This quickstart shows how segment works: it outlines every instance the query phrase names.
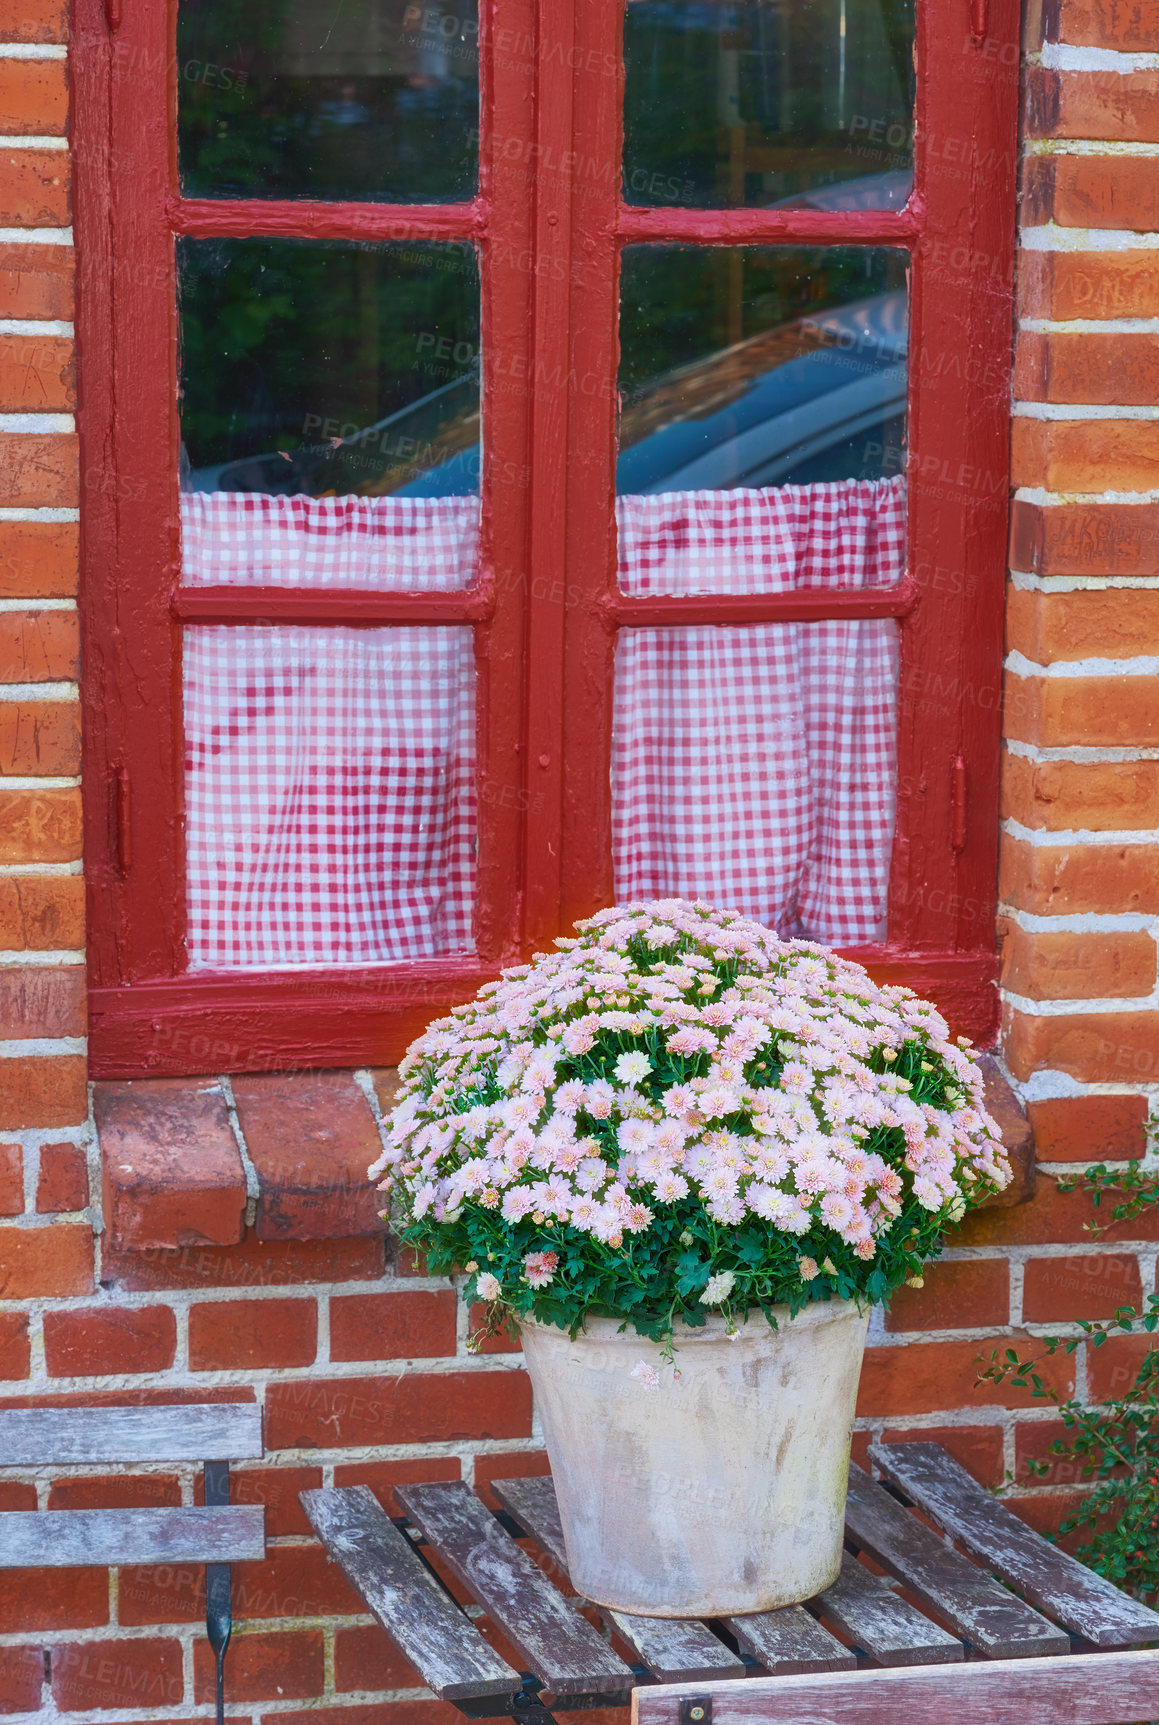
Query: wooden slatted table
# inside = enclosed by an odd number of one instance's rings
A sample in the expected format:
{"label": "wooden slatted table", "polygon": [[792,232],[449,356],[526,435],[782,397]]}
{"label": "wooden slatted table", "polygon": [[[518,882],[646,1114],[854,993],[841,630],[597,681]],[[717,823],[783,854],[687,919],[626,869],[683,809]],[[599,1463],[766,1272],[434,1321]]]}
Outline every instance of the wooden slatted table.
{"label": "wooden slatted table", "polygon": [[[548,1725],[553,1705],[572,1709],[626,1703],[639,1688],[640,1716],[652,1685],[694,1686],[672,1714],[679,1725],[711,1725],[713,1700],[731,1680],[969,1665],[979,1672],[945,1673],[946,1700],[985,1687],[982,1666],[996,1679],[1000,1662],[1032,1660],[1044,1676],[1056,1667],[1097,1691],[1122,1682],[1122,1659],[1137,1660],[1142,1695],[1159,1683],[1159,1654],[1125,1651],[1159,1644],[1159,1616],[1042,1539],[981,1487],[937,1444],[872,1445],[869,1456],[886,1483],[851,1465],[845,1556],[838,1581],[804,1606],[707,1622],[657,1619],[601,1609],[602,1635],[552,1578],[567,1584],[567,1559],[552,1481],[545,1477],[495,1482],[504,1513],[496,1516],[462,1482],[407,1485],[395,1489],[407,1516],[392,1522],[366,1487],[304,1491],[300,1501],[325,1548],[430,1689],[469,1717],[506,1717]],[[487,1643],[472,1617],[487,1616],[524,1663],[519,1670]],[[440,1573],[452,1575],[475,1603],[471,1610],[458,1604]],[[526,1535],[541,1549],[538,1565],[516,1541]],[[1142,1719],[1150,1714],[1112,1713],[1106,1718]],[[1079,1703],[1069,1718],[1087,1717]]]}

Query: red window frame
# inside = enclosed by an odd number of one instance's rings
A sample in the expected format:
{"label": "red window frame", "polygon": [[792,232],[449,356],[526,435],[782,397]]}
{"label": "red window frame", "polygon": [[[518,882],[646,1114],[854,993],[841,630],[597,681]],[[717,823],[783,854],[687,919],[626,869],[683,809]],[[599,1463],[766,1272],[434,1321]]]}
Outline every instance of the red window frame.
{"label": "red window frame", "polygon": [[[99,1077],[394,1062],[428,1018],[612,898],[610,778],[612,659],[616,629],[641,624],[892,616],[902,625],[898,800],[886,942],[855,953],[879,979],[904,982],[937,999],[957,1028],[985,1043],[997,1024],[995,933],[1002,609],[1007,527],[1019,21],[1017,0],[918,0],[915,191],[901,212],[655,209],[620,202],[622,0],[482,0],[480,189],[471,203],[431,206],[182,199],[176,183],[176,6],[75,0],[74,93],[82,410],[85,788],[93,1070]],[[471,241],[481,256],[485,447],[481,577],[468,594],[347,594],[179,587],[176,235]],[[842,595],[624,599],[615,588],[615,407],[619,249],[639,242],[900,246],[911,253],[908,573],[899,588]],[[477,645],[479,777],[477,957],[392,967],[239,974],[184,971],[180,652],[184,624],[256,619],[363,624],[472,622]],[[583,163],[583,196],[572,196],[575,164]]]}

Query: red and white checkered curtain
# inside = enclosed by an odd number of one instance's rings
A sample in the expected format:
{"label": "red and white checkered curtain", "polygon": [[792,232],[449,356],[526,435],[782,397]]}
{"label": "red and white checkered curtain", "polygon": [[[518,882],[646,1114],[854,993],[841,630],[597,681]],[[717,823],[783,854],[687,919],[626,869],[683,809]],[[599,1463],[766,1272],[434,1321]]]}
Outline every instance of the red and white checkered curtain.
{"label": "red and white checkered curtain", "polygon": [[[387,964],[471,951],[475,868],[475,680],[473,632],[469,626],[367,628],[225,625],[187,627],[183,654],[186,755],[187,946],[191,967],[232,968]],[[451,590],[469,585],[478,566],[478,498],[285,497],[235,493],[192,493],[181,498],[184,582],[377,590]]]}
{"label": "red and white checkered curtain", "polygon": [[475,782],[473,630],[469,627],[347,627],[215,625],[187,629],[184,654],[188,951],[193,966],[220,968],[374,964],[471,950],[474,876]]}
{"label": "red and white checkered curtain", "polygon": [[[474,895],[475,689],[472,631],[466,626],[357,628],[199,624],[187,628],[184,652],[188,946],[191,966],[214,968],[368,965],[470,951]],[[617,651],[613,775],[616,890],[620,898],[681,892],[823,940],[850,944],[882,933],[892,825],[897,668],[895,627],[886,621],[622,631]],[[905,501],[900,481],[621,498],[620,583],[628,594],[759,592],[886,583],[901,576]],[[467,586],[478,568],[478,499],[311,498],[215,493],[182,497],[184,582],[443,591]]]}
{"label": "red and white checkered curtain", "polygon": [[221,492],[184,494],[181,500],[183,584],[273,585],[386,591],[449,591],[469,585],[478,562],[479,498],[471,496],[436,498],[337,496],[320,498]]}
{"label": "red and white checkered curtain", "polygon": [[[898,644],[892,621],[857,621],[625,629],[617,641],[612,769],[615,885],[619,901],[656,896],[695,896],[751,916],[780,931],[836,945],[863,944],[883,937],[895,806]],[[619,583],[631,595],[751,594],[885,585],[900,579],[904,568],[905,482],[898,478],[749,490],[705,491],[626,497],[619,501]]]}

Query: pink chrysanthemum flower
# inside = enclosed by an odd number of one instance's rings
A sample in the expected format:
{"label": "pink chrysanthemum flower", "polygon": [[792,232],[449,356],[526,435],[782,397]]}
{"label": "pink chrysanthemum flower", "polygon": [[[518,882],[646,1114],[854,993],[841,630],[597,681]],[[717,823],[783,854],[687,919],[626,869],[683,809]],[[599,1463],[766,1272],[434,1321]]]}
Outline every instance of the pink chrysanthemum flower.
{"label": "pink chrysanthemum flower", "polygon": [[[602,912],[532,963],[518,965],[426,1030],[404,1057],[387,1146],[371,1173],[394,1187],[397,1212],[418,1245],[485,1222],[490,1234],[465,1234],[463,1257],[476,1260],[487,1237],[494,1278],[521,1311],[568,1233],[572,1249],[598,1253],[602,1275],[616,1276],[615,1257],[659,1225],[650,1203],[682,1207],[693,1226],[680,1234],[681,1252],[698,1251],[697,1216],[711,1218],[725,1252],[734,1226],[769,1238],[769,1275],[786,1236],[802,1240],[805,1263],[828,1265],[835,1232],[843,1243],[842,1274],[855,1276],[893,1229],[903,1241],[923,1210],[944,1222],[1008,1178],[1000,1137],[985,1110],[982,1077],[973,1060],[951,1042],[940,1013],[902,990],[878,987],[859,967],[808,942],[786,941],[740,917],[674,898]],[[737,1290],[746,1302],[773,1295],[758,1263]]]}
{"label": "pink chrysanthemum flower", "polygon": [[524,1278],[532,1287],[537,1288],[548,1285],[554,1278],[557,1272],[559,1260],[556,1252],[547,1251],[524,1255]]}

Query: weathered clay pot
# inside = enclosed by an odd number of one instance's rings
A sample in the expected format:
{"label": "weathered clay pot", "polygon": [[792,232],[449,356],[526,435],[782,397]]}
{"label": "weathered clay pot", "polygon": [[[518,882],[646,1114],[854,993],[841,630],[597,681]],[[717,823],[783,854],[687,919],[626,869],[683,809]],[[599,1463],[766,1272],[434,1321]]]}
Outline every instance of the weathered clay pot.
{"label": "weathered clay pot", "polygon": [[[675,1366],[663,1364],[660,1347],[609,1319],[592,1319],[573,1342],[562,1330],[521,1319],[524,1355],[534,1388],[559,1503],[572,1582],[579,1593],[602,1605],[644,1615],[679,1618],[740,1614],[780,1608],[812,1597],[834,1581],[840,1568],[850,1439],[868,1316],[850,1302],[812,1304],[790,1322],[787,1307],[777,1307],[777,1331],[758,1312],[730,1339],[723,1318],[712,1316],[703,1329],[676,1326]],[[660,1376],[658,1389],[631,1374],[641,1361]]]}

